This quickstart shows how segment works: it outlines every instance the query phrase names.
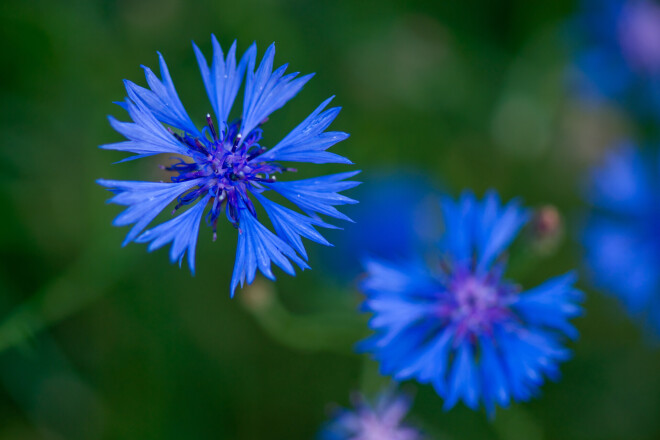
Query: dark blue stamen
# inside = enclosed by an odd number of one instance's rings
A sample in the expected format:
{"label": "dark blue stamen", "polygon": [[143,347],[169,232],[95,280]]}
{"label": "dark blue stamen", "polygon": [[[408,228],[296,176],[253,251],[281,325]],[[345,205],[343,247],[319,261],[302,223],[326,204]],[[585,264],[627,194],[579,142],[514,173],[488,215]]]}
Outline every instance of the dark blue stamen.
{"label": "dark blue stamen", "polygon": [[237,134],[232,143],[232,152],[235,152],[238,146],[241,139],[241,133]]}
{"label": "dark blue stamen", "polygon": [[213,140],[216,141],[218,140],[217,132],[216,131],[210,114],[207,113],[206,118],[209,130],[210,130]]}
{"label": "dark blue stamen", "polygon": [[248,156],[247,155],[248,160],[251,160],[260,155],[267,150],[266,149],[266,148],[261,146],[257,144],[255,144],[249,148],[247,152]]}
{"label": "dark blue stamen", "polygon": [[215,238],[218,219],[224,208],[228,220],[239,229],[239,208],[243,207],[256,217],[257,213],[248,191],[258,189],[260,183],[272,183],[276,181],[275,174],[285,172],[296,172],[294,168],[287,168],[275,163],[259,161],[259,156],[265,152],[266,148],[258,144],[262,137],[262,130],[258,127],[254,129],[241,140],[241,118],[227,125],[219,136],[210,114],[206,114],[207,125],[203,131],[202,139],[189,133],[179,134],[170,129],[170,133],[180,142],[193,151],[200,154],[191,155],[193,162],[187,162],[177,157],[172,158],[176,161],[165,169],[178,174],[170,178],[174,182],[181,182],[201,178],[205,179],[204,183],[178,197],[175,211],[181,207],[192,203],[207,194],[211,196],[210,209],[206,216],[206,220],[212,228]]}

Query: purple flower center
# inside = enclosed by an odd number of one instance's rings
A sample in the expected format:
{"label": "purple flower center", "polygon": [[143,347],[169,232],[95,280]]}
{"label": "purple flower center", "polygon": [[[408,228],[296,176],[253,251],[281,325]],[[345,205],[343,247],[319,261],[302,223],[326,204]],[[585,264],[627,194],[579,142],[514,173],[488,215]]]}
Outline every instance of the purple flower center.
{"label": "purple flower center", "polygon": [[660,6],[648,1],[634,1],[624,6],[619,23],[618,35],[623,54],[633,68],[648,74],[660,74]]}
{"label": "purple flower center", "polygon": [[242,203],[256,217],[256,211],[248,195],[248,190],[258,192],[263,189],[260,183],[271,183],[276,181],[275,173],[281,173],[285,171],[296,171],[295,169],[283,167],[277,164],[259,160],[259,156],[267,149],[259,145],[262,130],[256,127],[243,139],[240,133],[241,120],[230,123],[222,133],[217,132],[210,115],[206,116],[208,126],[203,129],[204,137],[191,136],[188,132],[183,135],[171,131],[173,136],[191,149],[190,157],[195,161],[189,163],[177,157],[178,162],[164,169],[178,173],[170,179],[174,182],[180,182],[201,178],[205,179],[204,183],[178,197],[175,211],[182,206],[187,205],[207,194],[211,195],[212,207],[207,216],[207,220],[212,227],[215,241],[218,217],[226,205],[227,217],[234,226],[238,227],[238,209]]}
{"label": "purple flower center", "polygon": [[518,291],[513,285],[502,280],[497,271],[492,271],[483,275],[478,275],[469,270],[459,270],[451,279],[443,296],[443,304],[441,308],[441,315],[456,326],[456,341],[460,340],[464,337],[468,337],[475,342],[478,335],[491,332],[494,324],[511,319],[513,315],[509,307],[511,297]]}

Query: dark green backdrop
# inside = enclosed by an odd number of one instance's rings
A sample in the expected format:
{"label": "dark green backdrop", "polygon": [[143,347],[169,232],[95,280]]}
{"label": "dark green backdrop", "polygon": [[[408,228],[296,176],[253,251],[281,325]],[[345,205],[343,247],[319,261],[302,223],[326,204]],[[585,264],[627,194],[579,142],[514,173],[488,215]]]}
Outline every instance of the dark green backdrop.
{"label": "dark green backdrop", "polygon": [[[332,127],[352,134],[335,151],[354,160],[364,182],[381,170],[412,169],[456,195],[465,186],[479,192],[496,187],[505,198],[521,196],[532,206],[555,204],[563,215],[565,235],[557,251],[547,255],[529,255],[535,260],[514,274],[525,286],[580,266],[580,248],[573,238],[581,220],[580,176],[612,139],[630,127],[625,117],[610,109],[587,109],[566,97],[562,23],[576,7],[569,1],[542,2],[473,0],[463,1],[202,1],[12,1],[0,4],[0,351],[0,439],[312,439],[331,401],[346,406],[351,389],[373,392],[384,382],[375,373],[375,365],[352,353],[352,344],[367,333],[363,318],[354,313],[359,300],[353,280],[344,281],[324,269],[323,259],[341,258],[341,248],[321,253],[319,246],[309,245],[311,270],[290,278],[279,271],[277,284],[260,281],[231,300],[228,291],[236,240],[231,227],[222,228],[215,244],[204,226],[199,239],[197,276],[168,263],[166,250],[148,254],[142,244],[119,248],[126,230],[109,225],[121,207],[104,204],[109,194],[94,183],[97,178],[156,179],[156,160],[110,165],[124,156],[96,148],[121,139],[107,124],[106,115],[125,116],[112,102],[123,99],[122,78],[145,84],[140,64],[157,67],[156,50],[163,52],[180,96],[195,122],[210,110],[190,43],[194,39],[208,55],[211,32],[227,47],[236,38],[241,52],[255,39],[261,53],[272,40],[277,44],[276,63],[289,62],[292,70],[318,73],[297,97],[270,119],[264,141],[270,146],[332,93],[343,110]],[[612,300],[590,289],[581,274],[581,286],[588,292],[587,315],[576,323],[583,337],[573,345],[575,358],[563,366],[563,380],[545,385],[540,399],[499,412],[494,422],[461,406],[446,414],[434,390],[420,386],[411,418],[438,439],[654,439],[660,437],[660,350],[648,341]],[[348,170],[344,167],[302,166],[301,175]]]}

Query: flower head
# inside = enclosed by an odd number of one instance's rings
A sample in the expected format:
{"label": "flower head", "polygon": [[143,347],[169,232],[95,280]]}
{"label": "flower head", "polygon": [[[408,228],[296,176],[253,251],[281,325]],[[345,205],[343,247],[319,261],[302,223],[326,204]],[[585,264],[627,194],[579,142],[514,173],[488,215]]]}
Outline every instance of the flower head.
{"label": "flower head", "polygon": [[649,325],[660,335],[660,253],[660,233],[657,226],[660,221],[660,175],[656,162],[645,156],[631,142],[623,142],[617,149],[606,156],[603,164],[593,170],[589,179],[588,198],[593,208],[583,233],[583,240],[587,262],[596,285],[619,298],[632,315],[645,318]]}
{"label": "flower head", "polygon": [[660,115],[660,20],[660,5],[650,0],[583,0],[583,9],[574,22],[574,35],[582,44],[576,55],[575,65],[581,76],[579,83],[581,95],[588,98],[605,98],[617,103],[622,103],[638,113]]}
{"label": "flower head", "polygon": [[[294,274],[293,262],[301,268],[307,268],[305,251],[301,237],[329,245],[314,227],[331,227],[316,214],[347,220],[334,206],[357,202],[338,193],[355,186],[358,182],[344,181],[358,172],[344,173],[303,180],[278,181],[277,176],[297,171],[281,162],[341,163],[350,164],[350,160],[325,150],[348,137],[346,133],[325,131],[338,114],[339,108],[325,109],[332,98],[325,101],[278,143],[269,149],[261,143],[262,128],[269,116],[297,94],[312,75],[285,74],[287,64],[273,71],[274,45],[269,47],[260,63],[256,67],[256,45],[252,45],[237,63],[235,41],[226,56],[213,35],[213,58],[210,66],[197,46],[193,44],[202,77],[215,117],[207,113],[204,127],[200,130],[189,117],[178,96],[163,57],[159,53],[161,78],[157,77],[148,67],[144,67],[148,89],[125,80],[128,97],[120,106],[127,110],[132,122],[122,122],[110,117],[112,127],[126,137],[126,141],[105,145],[100,148],[136,153],[129,160],[163,153],[179,155],[164,169],[171,172],[171,182],[164,183],[104,180],[97,181],[117,194],[109,202],[129,206],[113,221],[116,226],[133,225],[124,242],[149,242],[150,251],[171,242],[170,259],[180,263],[187,251],[190,269],[194,273],[197,236],[204,211],[207,223],[212,227],[215,241],[217,223],[222,213],[240,232],[231,286],[232,295],[238,283],[252,282],[257,268],[267,277],[272,278],[271,261],[290,274]],[[144,230],[160,212],[175,201],[174,218],[148,230]],[[236,119],[230,119],[230,113],[244,77],[245,85],[242,114]],[[275,191],[299,207],[304,214],[285,207],[266,198],[267,191]],[[258,220],[256,202],[263,207],[275,231],[271,231]],[[190,206],[184,213],[178,213],[180,208]]]}
{"label": "flower head", "polygon": [[335,277],[341,276],[356,277],[361,271],[361,261],[365,256],[376,257],[397,257],[404,258],[415,253],[437,239],[439,234],[438,221],[438,211],[430,182],[418,172],[400,172],[388,173],[381,171],[369,175],[368,179],[354,193],[359,200],[359,204],[351,207],[351,214],[360,221],[348,225],[341,231],[328,233],[337,247],[323,249],[322,255],[329,271]]}
{"label": "flower head", "polygon": [[582,312],[578,303],[583,295],[573,287],[574,276],[569,274],[551,279],[537,287],[527,290],[504,278],[505,264],[503,254],[529,217],[529,213],[514,201],[503,206],[495,193],[488,194],[483,201],[477,201],[472,193],[465,192],[457,203],[445,197],[442,202],[445,232],[439,251],[440,260],[430,267],[418,261],[399,263],[373,259],[366,262],[367,277],[361,286],[366,296],[362,309],[373,314],[369,325],[376,333],[361,343],[359,349],[370,353],[380,364],[381,372],[398,380],[415,379],[422,383],[430,383],[445,401],[445,408],[450,409],[460,400],[474,410],[482,403],[491,415],[496,404],[506,407],[511,400],[525,401],[534,396],[545,377],[558,378],[558,363],[569,358],[570,353],[562,344],[563,335],[575,338],[578,332],[568,321]]}
{"label": "flower head", "polygon": [[319,440],[422,440],[420,431],[403,423],[404,419],[410,408],[412,400],[408,395],[397,394],[391,389],[379,395],[372,406],[361,394],[355,394],[353,398],[355,410],[339,409],[334,416],[324,427],[319,436]]}

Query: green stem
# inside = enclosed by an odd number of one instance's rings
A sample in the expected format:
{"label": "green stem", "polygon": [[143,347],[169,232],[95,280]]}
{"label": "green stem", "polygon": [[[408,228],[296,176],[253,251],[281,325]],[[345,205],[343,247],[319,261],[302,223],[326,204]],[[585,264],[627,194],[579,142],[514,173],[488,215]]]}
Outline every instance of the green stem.
{"label": "green stem", "polygon": [[353,352],[354,344],[365,335],[366,324],[363,318],[353,313],[340,314],[318,313],[307,315],[295,315],[290,313],[280,301],[272,285],[258,280],[242,292],[240,297],[259,325],[275,340],[281,344],[298,350],[311,351],[326,351],[344,354],[349,354]]}

